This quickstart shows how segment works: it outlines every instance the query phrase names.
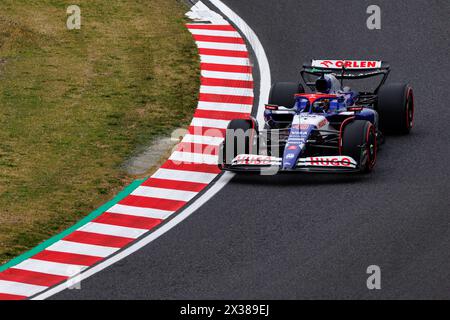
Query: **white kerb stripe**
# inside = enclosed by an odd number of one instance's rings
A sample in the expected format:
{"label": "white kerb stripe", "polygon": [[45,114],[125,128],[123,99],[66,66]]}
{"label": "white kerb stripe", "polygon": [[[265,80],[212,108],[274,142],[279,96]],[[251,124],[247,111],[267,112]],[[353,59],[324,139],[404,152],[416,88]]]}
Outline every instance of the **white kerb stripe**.
{"label": "white kerb stripe", "polygon": [[205,63],[224,64],[229,65],[250,66],[250,62],[248,58],[234,57],[223,56],[211,55],[202,55],[204,54],[200,55],[201,62]]}
{"label": "white kerb stripe", "polygon": [[186,191],[182,190],[170,189],[153,187],[145,186],[140,186],[134,190],[131,194],[132,195],[157,198],[173,200],[183,201],[187,202],[197,195],[197,192]]}
{"label": "white kerb stripe", "polygon": [[215,71],[205,70],[201,70],[201,76],[209,78],[223,79],[232,80],[238,80],[251,81],[253,80],[252,75],[251,73],[247,73],[229,72]]}
{"label": "white kerb stripe", "polygon": [[241,37],[238,32],[234,31],[211,30],[209,29],[193,29],[189,28],[189,30],[192,34],[197,35],[217,36],[225,37],[240,38],[242,38]]}
{"label": "white kerb stripe", "polygon": [[214,119],[200,118],[196,117],[192,119],[191,126],[217,128],[222,129],[226,129],[230,120],[222,120]]}
{"label": "white kerb stripe", "polygon": [[227,50],[234,51],[243,51],[247,52],[247,49],[245,44],[232,43],[214,42],[196,41],[197,46],[198,48],[211,49]]}
{"label": "white kerb stripe", "polygon": [[79,254],[98,257],[107,257],[119,249],[117,248],[109,247],[89,244],[81,243],[70,241],[60,240],[48,247],[47,250],[70,253]]}
{"label": "white kerb stripe", "polygon": [[171,215],[175,211],[162,210],[160,209],[146,208],[117,204],[107,210],[107,212],[119,214],[131,215],[136,216],[151,218],[161,219],[165,219]]}
{"label": "white kerb stripe", "polygon": [[181,170],[163,169],[159,169],[153,174],[152,178],[156,178],[181,181],[192,182],[207,184],[213,180],[217,175],[217,174],[206,173],[202,172],[188,171]]}
{"label": "white kerb stripe", "polygon": [[253,97],[253,89],[249,88],[226,87],[218,86],[209,86],[203,85],[201,86],[200,87],[200,93],[216,94],[221,95],[231,95],[238,96]]}
{"label": "white kerb stripe", "polygon": [[187,134],[183,137],[182,142],[190,143],[194,143],[212,145],[220,145],[220,143],[225,139],[221,137],[206,136],[198,135]]}
{"label": "white kerb stripe", "polygon": [[60,263],[33,259],[28,259],[13,267],[16,269],[26,270],[31,271],[44,273],[62,276],[70,277],[81,272],[88,267],[86,266]]}
{"label": "white kerb stripe", "polygon": [[216,155],[205,154],[175,151],[176,152],[173,152],[169,159],[169,160],[182,162],[185,163],[192,163],[213,164],[217,164],[218,162],[218,156]]}
{"label": "white kerb stripe", "polygon": [[80,231],[89,232],[107,235],[123,237],[130,238],[134,239],[139,237],[149,230],[137,228],[125,227],[113,225],[100,223],[90,222],[85,225],[79,229]]}
{"label": "white kerb stripe", "polygon": [[199,145],[195,145],[191,143],[187,143],[186,145],[182,145],[177,151],[182,152],[190,152],[202,154],[216,154],[218,150],[218,145],[205,144]]}
{"label": "white kerb stripe", "polygon": [[213,102],[199,101],[198,104],[197,109],[202,110],[221,111],[228,112],[251,113],[252,107],[252,105],[248,104],[223,103]]}
{"label": "white kerb stripe", "polygon": [[28,297],[38,293],[47,289],[48,288],[44,286],[34,285],[22,283],[12,281],[0,280],[0,293],[7,294],[15,295],[24,296]]}

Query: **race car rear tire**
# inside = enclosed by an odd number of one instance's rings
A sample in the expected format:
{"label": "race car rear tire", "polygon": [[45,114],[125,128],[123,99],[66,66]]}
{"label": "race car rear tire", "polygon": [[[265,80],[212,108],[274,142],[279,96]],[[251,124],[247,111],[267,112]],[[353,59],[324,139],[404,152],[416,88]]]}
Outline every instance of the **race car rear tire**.
{"label": "race car rear tire", "polygon": [[361,172],[370,172],[376,164],[377,147],[376,130],[374,125],[371,122],[363,120],[355,120],[345,124],[344,128],[341,129],[340,146],[340,154],[344,156],[350,156],[357,162]]}
{"label": "race car rear tire", "polygon": [[295,99],[294,95],[298,93],[304,93],[305,91],[303,87],[300,83],[288,82],[277,82],[272,85],[269,96],[269,103],[274,105],[283,106],[287,108],[293,108],[295,104]]}
{"label": "race car rear tire", "polygon": [[[253,117],[249,119],[235,119],[230,121],[227,127],[225,138],[219,148],[219,154],[218,165],[221,170],[225,166],[230,165],[233,159],[239,154],[258,154],[258,146],[259,138],[257,122]],[[226,152],[230,150],[231,148],[232,152]]]}
{"label": "race car rear tire", "polygon": [[393,84],[388,84],[381,86],[378,92],[378,98],[377,109],[379,116],[379,127],[384,133],[401,134],[408,134],[413,126],[414,114],[414,99],[412,87],[410,85],[395,83]]}

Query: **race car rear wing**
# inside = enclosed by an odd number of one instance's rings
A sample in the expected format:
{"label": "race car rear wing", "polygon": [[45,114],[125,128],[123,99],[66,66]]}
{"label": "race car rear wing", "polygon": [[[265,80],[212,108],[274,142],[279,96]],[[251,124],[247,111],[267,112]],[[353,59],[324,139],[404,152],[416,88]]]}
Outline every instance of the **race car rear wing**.
{"label": "race car rear wing", "polygon": [[319,77],[325,73],[330,73],[340,80],[349,79],[362,79],[381,75],[383,76],[379,84],[374,91],[376,93],[380,87],[384,84],[390,72],[390,66],[387,62],[383,61],[357,60],[314,60],[314,59],[309,62],[303,64],[303,68],[300,73],[306,85],[313,89],[316,82],[310,81],[306,75],[311,75]]}
{"label": "race car rear wing", "polygon": [[340,70],[344,68],[348,70],[363,70],[384,69],[388,69],[389,65],[384,61],[362,60],[313,60],[308,64],[304,64],[304,67],[310,66],[310,67],[322,69],[336,69]]}

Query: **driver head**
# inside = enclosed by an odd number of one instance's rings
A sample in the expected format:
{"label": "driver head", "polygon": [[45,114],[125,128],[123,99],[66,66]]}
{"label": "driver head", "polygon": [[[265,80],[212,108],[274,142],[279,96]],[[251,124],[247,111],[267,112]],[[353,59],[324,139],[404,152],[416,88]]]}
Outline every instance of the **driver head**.
{"label": "driver head", "polygon": [[321,76],[321,77],[317,79],[315,83],[315,87],[317,92],[329,94],[331,87],[331,82],[329,78],[324,75]]}
{"label": "driver head", "polygon": [[340,89],[340,85],[339,81],[334,75],[328,74],[324,74],[319,78],[317,79],[315,83],[315,87],[317,92],[327,94],[336,92]]}

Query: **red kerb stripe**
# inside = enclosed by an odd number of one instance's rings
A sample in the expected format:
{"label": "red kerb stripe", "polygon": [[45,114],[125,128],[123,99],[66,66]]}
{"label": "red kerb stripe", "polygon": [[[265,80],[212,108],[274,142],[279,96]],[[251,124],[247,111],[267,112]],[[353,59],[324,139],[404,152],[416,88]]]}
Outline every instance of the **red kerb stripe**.
{"label": "red kerb stripe", "polygon": [[[92,221],[94,222],[108,224],[126,227],[145,229],[149,230],[161,223],[161,219],[148,218],[144,217],[140,217],[128,215],[108,213],[104,213],[99,217]],[[128,196],[120,203],[127,205],[139,206],[144,207],[145,201],[140,201],[143,197],[132,196]]]}
{"label": "red kerb stripe", "polygon": [[214,36],[203,35],[199,35],[193,34],[193,38],[197,41],[210,42],[230,43],[239,44],[245,44],[244,40],[242,38],[234,37]]}
{"label": "red kerb stripe", "polygon": [[129,243],[135,239],[117,236],[107,235],[89,232],[80,231],[76,231],[64,238],[64,240],[82,243],[96,245],[120,248],[125,246]]}
{"label": "red kerb stripe", "polygon": [[203,190],[207,185],[207,184],[198,183],[181,181],[151,178],[148,178],[142,185],[142,186],[146,186],[164,188],[181,190],[188,191],[199,192]]}
{"label": "red kerb stripe", "polygon": [[47,261],[60,263],[80,265],[83,266],[89,266],[99,262],[103,258],[93,256],[78,254],[64,252],[60,252],[48,250],[45,250],[32,257],[32,259],[42,260]]}
{"label": "red kerb stripe", "polygon": [[210,164],[190,163],[179,162],[175,162],[171,160],[167,160],[161,167],[161,168],[166,169],[178,170],[191,171],[198,172],[211,173],[215,174],[220,173],[220,171],[217,166],[217,165]]}
{"label": "red kerb stripe", "polygon": [[246,96],[226,95],[214,94],[200,93],[199,97],[199,101],[212,102],[226,103],[247,104],[253,104],[253,97]]}
{"label": "red kerb stripe", "polygon": [[[128,205],[132,205],[140,207],[167,210],[175,211],[182,207],[186,202],[177,200],[170,200],[161,198],[157,198],[141,196],[129,195],[118,203],[121,204]],[[135,217],[138,218],[140,217]]]}
{"label": "red kerb stripe", "polygon": [[248,53],[249,52],[245,51],[227,50],[219,49],[199,48],[198,50],[199,54],[207,55],[222,56],[233,57],[248,58]]}
{"label": "red kerb stripe", "polygon": [[205,29],[212,30],[231,31],[236,31],[234,27],[231,25],[221,25],[203,24],[188,24],[186,25],[188,29]]}
{"label": "red kerb stripe", "polygon": [[[92,222],[95,222],[115,225],[117,226],[133,228],[145,229],[149,230],[161,223],[161,219],[148,218],[142,217],[133,216],[106,212]],[[146,207],[148,204],[148,199],[154,199],[136,196],[128,196],[120,203],[122,204],[139,207]]]}
{"label": "red kerb stripe", "polygon": [[23,296],[17,295],[8,294],[0,293],[0,300],[23,300],[27,298],[27,296]]}
{"label": "red kerb stripe", "polygon": [[68,277],[37,272],[25,270],[10,268],[1,273],[0,274],[0,280],[11,281],[41,286],[45,286],[47,287],[55,285],[67,279]]}
{"label": "red kerb stripe", "polygon": [[201,85],[214,86],[230,87],[243,88],[253,88],[253,81],[236,80],[224,79],[208,78],[202,77],[201,80]]}
{"label": "red kerb stripe", "polygon": [[221,111],[203,110],[199,109],[195,111],[194,117],[203,118],[216,119],[223,120],[244,119],[249,117],[248,113],[231,112],[225,111]]}

